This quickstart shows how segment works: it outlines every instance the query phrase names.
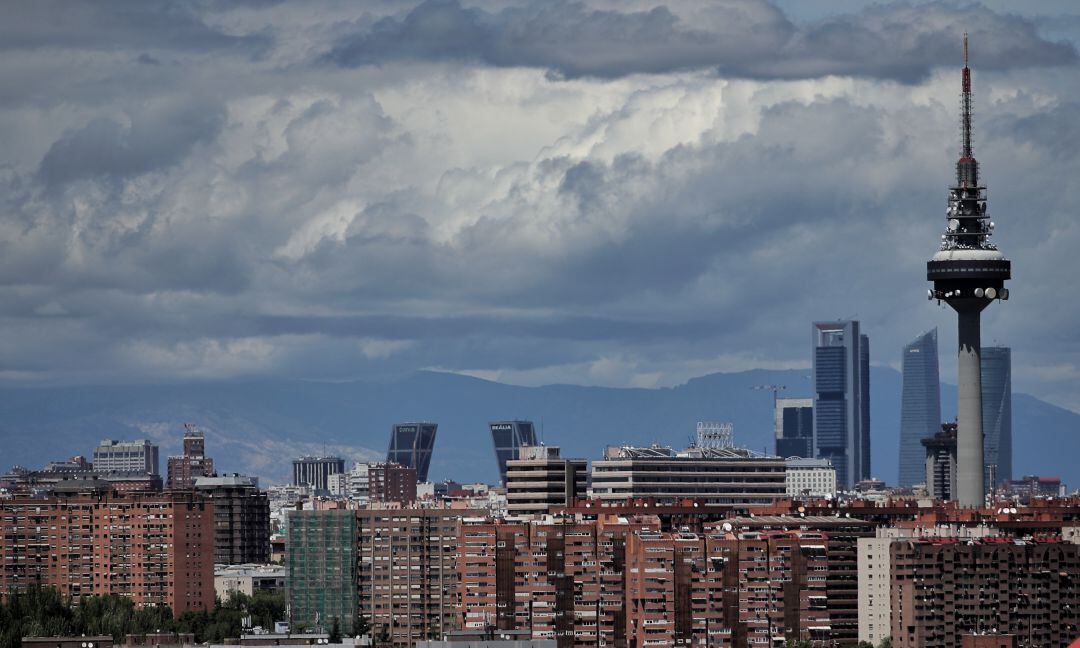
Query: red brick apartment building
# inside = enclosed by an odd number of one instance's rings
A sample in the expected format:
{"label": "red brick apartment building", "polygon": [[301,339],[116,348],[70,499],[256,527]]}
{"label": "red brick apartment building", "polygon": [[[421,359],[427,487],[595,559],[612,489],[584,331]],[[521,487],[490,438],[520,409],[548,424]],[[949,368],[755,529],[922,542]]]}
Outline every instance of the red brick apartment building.
{"label": "red brick apartment building", "polygon": [[826,585],[829,566],[824,533],[799,531],[750,534],[747,538],[720,531],[707,534],[679,533],[637,533],[627,537],[626,586],[626,634],[629,646],[724,646],[769,645],[786,640],[826,640],[831,638]]}
{"label": "red brick apartment building", "polygon": [[[599,514],[595,520],[565,519],[530,523],[463,522],[459,538],[459,619],[463,629],[528,630],[535,639],[555,639],[559,646],[745,646],[797,639],[844,640],[856,632],[831,618],[835,598],[841,622],[854,613],[857,586],[854,575],[854,536],[872,532],[872,525],[861,521],[788,518],[740,518],[701,532],[661,532],[657,516],[623,517]],[[836,538],[814,527],[835,525]]]}
{"label": "red brick apartment building", "polygon": [[892,643],[898,648],[948,648],[961,644],[963,635],[987,632],[1014,636],[1018,647],[1064,646],[1080,635],[1080,546],[1053,538],[1038,540],[1019,540],[1007,538],[986,538],[975,540],[943,538],[893,542],[890,546],[891,575]]}
{"label": "red brick apartment building", "polygon": [[177,617],[184,612],[211,608],[214,603],[213,568],[214,546],[213,506],[194,493],[86,493],[56,495],[47,499],[16,498],[0,501],[0,597],[35,584],[55,587],[65,596],[118,594],[129,597],[139,606],[169,606]]}
{"label": "red brick apartment building", "polygon": [[623,576],[627,536],[637,531],[658,531],[660,522],[655,517],[621,518],[610,516],[593,521],[561,520],[544,523],[494,523],[489,521],[462,524],[459,539],[458,585],[461,627],[467,630],[489,627],[501,630],[529,629],[535,639],[555,639],[559,646],[589,645],[626,646]]}

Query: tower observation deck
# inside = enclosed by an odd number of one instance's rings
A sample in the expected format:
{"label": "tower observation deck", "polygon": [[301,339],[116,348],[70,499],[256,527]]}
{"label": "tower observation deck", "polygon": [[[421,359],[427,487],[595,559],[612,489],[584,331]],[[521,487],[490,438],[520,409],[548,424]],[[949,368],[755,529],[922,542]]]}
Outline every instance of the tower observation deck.
{"label": "tower observation deck", "polygon": [[963,506],[982,506],[984,499],[983,470],[983,432],[981,412],[981,312],[994,300],[1008,300],[1009,292],[1003,283],[1011,277],[1011,264],[990,240],[994,227],[987,214],[986,187],[980,184],[979,167],[972,150],[972,105],[971,76],[968,64],[968,41],[966,33],[963,40],[964,66],[962,73],[961,118],[962,142],[960,157],[956,165],[956,183],[949,191],[945,230],[939,250],[927,264],[927,279],[934,284],[928,292],[929,299],[944,301],[957,312],[959,337],[958,362],[957,501]]}

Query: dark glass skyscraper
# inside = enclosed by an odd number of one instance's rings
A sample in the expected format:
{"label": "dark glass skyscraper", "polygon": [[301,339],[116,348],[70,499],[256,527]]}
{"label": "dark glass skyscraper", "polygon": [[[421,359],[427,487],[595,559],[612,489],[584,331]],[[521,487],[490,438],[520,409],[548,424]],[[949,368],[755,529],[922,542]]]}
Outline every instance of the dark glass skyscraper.
{"label": "dark glass skyscraper", "polygon": [[941,428],[941,414],[937,332],[936,328],[923,334],[903,348],[902,365],[902,394],[900,420],[899,486],[908,487],[926,482],[925,462],[926,452],[921,439],[932,438]]}
{"label": "dark glass skyscraper", "polygon": [[428,422],[393,424],[387,456],[387,461],[396,463],[415,469],[418,481],[426,483],[437,430],[437,424]]}
{"label": "dark glass skyscraper", "polygon": [[859,321],[840,321],[836,322],[815,322],[812,326],[814,413],[814,447],[816,458],[829,459],[836,470],[838,487],[851,489],[858,481],[870,478],[869,361],[869,341],[867,336],[860,334]]}
{"label": "dark glass skyscraper", "polygon": [[776,399],[775,408],[775,446],[776,454],[781,457],[790,457],[813,458],[813,399],[785,399]]}
{"label": "dark glass skyscraper", "polygon": [[533,446],[538,445],[534,426],[531,421],[514,420],[510,421],[497,421],[489,424],[499,470],[501,484],[506,485],[507,461],[519,458],[519,449],[524,445]]}
{"label": "dark glass skyscraper", "polygon": [[981,378],[982,406],[982,418],[984,437],[984,462],[987,467],[985,474],[986,488],[997,488],[1003,481],[1012,479],[1011,352],[1010,347],[982,347]]}

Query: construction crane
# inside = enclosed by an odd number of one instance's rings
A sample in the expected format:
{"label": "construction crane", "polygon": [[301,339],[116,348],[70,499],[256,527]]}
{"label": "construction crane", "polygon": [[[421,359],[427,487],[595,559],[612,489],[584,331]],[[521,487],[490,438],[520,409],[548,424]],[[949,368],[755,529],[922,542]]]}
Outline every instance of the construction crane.
{"label": "construction crane", "polygon": [[778,399],[778,392],[788,389],[785,385],[765,384],[761,385],[755,385],[749,388],[755,390],[771,390],[773,395],[774,410]]}

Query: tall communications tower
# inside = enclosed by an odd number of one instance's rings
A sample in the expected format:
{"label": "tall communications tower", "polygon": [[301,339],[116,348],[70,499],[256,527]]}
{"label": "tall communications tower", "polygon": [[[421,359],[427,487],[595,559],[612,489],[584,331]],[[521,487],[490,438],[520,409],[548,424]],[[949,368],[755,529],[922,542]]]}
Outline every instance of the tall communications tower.
{"label": "tall communications tower", "polygon": [[956,165],[956,185],[950,188],[946,214],[947,224],[940,249],[927,264],[927,279],[934,283],[928,298],[946,301],[958,314],[958,409],[956,499],[961,506],[980,506],[984,503],[983,458],[983,434],[981,396],[981,313],[993,300],[1007,300],[1009,294],[1003,283],[1011,277],[1011,264],[989,239],[994,228],[986,213],[986,188],[979,183],[978,164],[972,154],[972,99],[967,36],[965,32],[963,44],[964,59],[961,102],[962,144],[960,158]]}

